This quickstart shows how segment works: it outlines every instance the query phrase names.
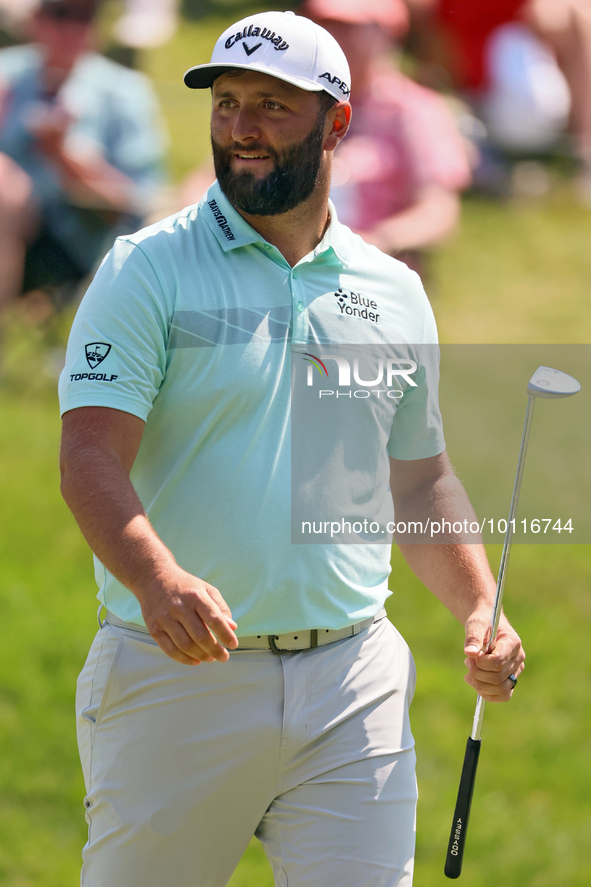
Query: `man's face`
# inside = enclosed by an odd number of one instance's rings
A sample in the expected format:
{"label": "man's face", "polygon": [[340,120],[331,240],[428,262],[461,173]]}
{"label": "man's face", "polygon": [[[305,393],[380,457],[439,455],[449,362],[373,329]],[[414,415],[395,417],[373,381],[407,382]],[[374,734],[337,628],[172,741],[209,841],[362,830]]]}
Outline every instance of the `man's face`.
{"label": "man's face", "polygon": [[215,80],[213,87],[211,134],[215,171],[222,190],[234,206],[247,214],[264,216],[281,214],[296,207],[310,196],[323,173],[322,165],[326,132],[330,130],[325,111],[321,110],[318,96],[263,73],[244,71],[238,74],[226,73]]}

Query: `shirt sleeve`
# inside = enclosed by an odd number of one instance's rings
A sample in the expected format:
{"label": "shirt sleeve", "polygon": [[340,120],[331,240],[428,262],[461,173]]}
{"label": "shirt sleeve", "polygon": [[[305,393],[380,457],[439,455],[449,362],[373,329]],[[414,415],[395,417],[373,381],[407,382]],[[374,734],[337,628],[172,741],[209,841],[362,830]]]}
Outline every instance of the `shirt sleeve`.
{"label": "shirt sleeve", "polygon": [[135,415],[146,421],[166,372],[166,351],[172,311],[167,305],[159,276],[141,247],[125,239],[119,239],[100,267],[80,306],[72,327],[67,349],[65,366],[59,381],[60,414],[79,407],[96,406],[115,408]]}
{"label": "shirt sleeve", "polygon": [[422,291],[424,314],[422,344],[408,346],[407,356],[417,364],[417,370],[411,375],[417,386],[401,386],[404,392],[398,404],[393,420],[388,446],[388,452],[391,457],[402,460],[411,460],[431,457],[439,454],[445,450],[445,443],[442,420],[438,399],[440,356],[436,323],[431,306],[423,290],[418,276],[413,273],[412,278]]}

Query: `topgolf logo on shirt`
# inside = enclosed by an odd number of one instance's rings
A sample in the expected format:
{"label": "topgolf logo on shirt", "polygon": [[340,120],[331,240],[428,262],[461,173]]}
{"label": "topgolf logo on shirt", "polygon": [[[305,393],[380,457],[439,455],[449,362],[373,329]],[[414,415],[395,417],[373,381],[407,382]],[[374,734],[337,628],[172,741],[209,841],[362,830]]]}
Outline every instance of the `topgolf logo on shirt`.
{"label": "topgolf logo on shirt", "polygon": [[[111,350],[112,345],[102,342],[86,343],[85,350],[86,360],[90,368],[93,370],[106,359]],[[69,377],[71,382],[75,382],[88,380],[102,382],[112,382],[118,379],[118,375],[114,374],[93,372],[89,373],[71,373]]]}
{"label": "topgolf logo on shirt", "polygon": [[[337,364],[337,389],[319,389],[318,398],[328,397],[369,398],[372,394],[379,398],[382,394],[396,400],[402,398],[404,391],[398,387],[393,387],[395,382],[400,383],[402,379],[408,387],[417,387],[417,382],[410,377],[417,371],[417,363],[412,359],[381,357],[374,364],[372,372],[376,377],[368,379],[362,378],[359,358],[355,358],[351,361],[342,355],[332,354],[315,355],[310,353],[304,353],[303,358],[309,365],[307,369],[307,387],[313,387],[315,378],[314,369],[318,371],[322,379],[329,378],[329,371],[325,362],[332,361]],[[334,378],[334,368],[331,367],[331,372]],[[382,387],[385,380],[386,388]],[[353,376],[353,385],[350,377]]]}
{"label": "topgolf logo on shirt", "polygon": [[86,359],[89,366],[94,370],[107,357],[111,349],[111,345],[103,342],[93,342],[95,343],[90,343],[85,346]]}

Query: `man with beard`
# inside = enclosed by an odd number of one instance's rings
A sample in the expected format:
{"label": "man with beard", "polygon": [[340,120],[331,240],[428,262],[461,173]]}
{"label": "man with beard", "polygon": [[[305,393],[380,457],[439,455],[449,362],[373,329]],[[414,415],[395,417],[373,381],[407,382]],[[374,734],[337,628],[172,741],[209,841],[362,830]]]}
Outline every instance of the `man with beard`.
{"label": "man with beard", "polygon": [[[114,887],[160,887],[164,884],[223,887],[254,833],[263,842],[278,884],[353,887],[390,887],[412,883],[416,794],[413,742],[407,714],[416,681],[410,650],[385,616],[390,546],[369,544],[357,533],[353,544],[292,544],[291,497],[309,486],[292,476],[291,405],[293,365],[296,385],[311,361],[329,361],[322,344],[386,345],[391,342],[436,343],[433,316],[417,276],[340,225],[328,200],[332,156],[350,120],[348,67],[339,45],[322,28],[294,14],[274,12],[249,16],[221,34],[210,64],[194,67],[184,77],[189,88],[212,88],[212,141],[218,180],[196,206],[132,236],[120,238],[100,269],[75,319],[61,382],[63,493],[94,553],[103,620],[77,685],[78,736],[85,781],[89,840],[84,852],[84,883]],[[350,465],[338,440],[329,452],[360,502],[372,486],[391,501],[385,467],[392,465],[392,492],[402,520],[427,501],[448,520],[468,505],[445,454],[436,396],[436,369],[417,352],[416,382],[407,375],[396,409],[386,395],[360,431],[368,456]],[[518,637],[504,617],[494,653],[482,652],[495,585],[480,545],[415,545],[402,543],[404,555],[416,571],[466,627],[467,681],[488,700],[508,700],[525,658]]]}

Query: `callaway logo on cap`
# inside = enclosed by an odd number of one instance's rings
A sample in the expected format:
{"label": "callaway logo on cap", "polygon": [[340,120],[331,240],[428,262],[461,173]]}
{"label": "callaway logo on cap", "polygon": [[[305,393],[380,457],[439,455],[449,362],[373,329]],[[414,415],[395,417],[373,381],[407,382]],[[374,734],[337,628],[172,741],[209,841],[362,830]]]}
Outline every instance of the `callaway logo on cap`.
{"label": "callaway logo on cap", "polygon": [[184,83],[191,88],[209,88],[217,77],[231,69],[246,69],[261,72],[285,81],[307,91],[325,91],[338,100],[348,100],[350,89],[350,74],[346,57],[335,39],[324,29],[305,17],[297,16],[292,12],[265,12],[245,18],[228,28],[221,36],[215,45],[210,63],[192,67],[184,74]]}

